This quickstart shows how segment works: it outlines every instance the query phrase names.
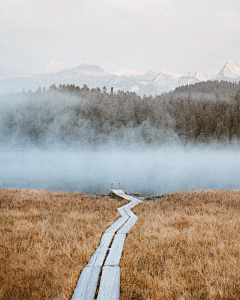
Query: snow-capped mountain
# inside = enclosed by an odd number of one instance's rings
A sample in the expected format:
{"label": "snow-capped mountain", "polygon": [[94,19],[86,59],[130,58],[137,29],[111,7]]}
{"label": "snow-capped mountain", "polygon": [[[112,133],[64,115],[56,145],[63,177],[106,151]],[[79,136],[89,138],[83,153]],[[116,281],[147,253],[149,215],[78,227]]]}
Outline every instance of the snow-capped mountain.
{"label": "snow-capped mountain", "polygon": [[197,78],[198,80],[203,81],[211,80],[213,77],[213,75],[206,74],[202,74],[200,71],[196,70],[192,70],[190,71],[186,71],[184,76],[193,77]]}
{"label": "snow-capped mountain", "polygon": [[159,73],[170,76],[174,78],[179,78],[186,75],[184,74],[186,73],[175,73],[171,71],[163,69],[162,68],[159,72]]}
{"label": "snow-capped mountain", "polygon": [[35,75],[59,74],[64,75],[73,75],[84,74],[101,76],[99,75],[107,75],[107,73],[101,68],[97,65],[92,65],[85,63],[83,63],[79,65],[74,67],[70,67],[65,65],[61,62],[55,62],[53,61],[44,69],[40,72]]}
{"label": "snow-capped mountain", "polygon": [[124,76],[128,77],[135,76],[143,76],[144,74],[143,72],[138,70],[134,68],[131,68],[121,67],[118,71],[114,73],[115,75],[120,76]]}
{"label": "snow-capped mountain", "polygon": [[240,64],[239,62],[235,62],[231,61],[225,64],[221,70],[217,75],[217,77],[222,78],[229,78],[233,79],[240,78]]}
{"label": "snow-capped mountain", "polygon": [[165,69],[161,70],[160,69],[160,73],[167,75],[171,75],[170,76],[175,78],[188,77],[193,77],[201,81],[206,81],[212,79],[213,75],[206,74],[202,74],[199,70],[196,70],[186,71],[182,73],[175,73],[168,70],[163,70]]}
{"label": "snow-capped mountain", "polygon": [[158,72],[148,71],[144,74],[140,71],[136,69],[121,68],[120,70],[113,74],[108,73],[97,65],[92,65],[84,63],[74,67],[69,67],[60,62],[51,62],[44,70],[30,77],[23,77],[0,80],[0,92],[18,92],[25,88],[25,90],[36,90],[39,86],[48,88],[51,84],[74,84],[80,86],[86,84],[91,88],[93,88],[106,86],[108,90],[113,86],[115,92],[119,90],[136,92],[140,95],[154,95],[169,91],[186,84],[193,84],[197,82],[209,80],[217,80],[240,81],[240,63],[234,62],[230,62],[226,63],[219,73],[215,75],[211,75],[203,74],[199,71],[194,70],[181,73],[175,73],[168,70],[161,70]]}
{"label": "snow-capped mountain", "polygon": [[56,74],[62,71],[72,69],[72,67],[65,65],[61,62],[59,61],[57,62],[53,61],[49,63],[44,69],[37,73],[38,74]]}
{"label": "snow-capped mountain", "polygon": [[103,69],[101,68],[97,65],[92,65],[85,63],[83,63],[70,70],[66,70],[60,73],[61,75],[65,74],[70,75],[87,74],[89,75],[98,76],[107,75],[107,72]]}

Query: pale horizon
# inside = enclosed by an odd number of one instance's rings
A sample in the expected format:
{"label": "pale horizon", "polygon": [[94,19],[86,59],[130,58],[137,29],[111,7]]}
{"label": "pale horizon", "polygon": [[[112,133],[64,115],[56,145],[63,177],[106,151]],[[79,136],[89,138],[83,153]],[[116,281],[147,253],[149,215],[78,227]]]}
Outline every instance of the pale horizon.
{"label": "pale horizon", "polygon": [[135,68],[145,72],[149,70],[158,71],[163,68],[176,73],[194,69],[206,74],[217,74],[227,61],[235,61],[240,62],[240,43],[239,39],[240,27],[240,2],[234,0],[228,1],[222,0],[217,2],[202,0],[193,1],[185,0],[180,2],[176,0],[128,1],[109,0],[71,1],[62,0],[57,2],[53,1],[39,0],[34,1],[26,0],[17,1],[13,0],[0,4],[0,77],[23,76],[27,76],[37,73],[48,65],[52,61],[60,61],[69,66],[74,66],[84,62],[98,65],[109,73],[114,73],[122,67]]}

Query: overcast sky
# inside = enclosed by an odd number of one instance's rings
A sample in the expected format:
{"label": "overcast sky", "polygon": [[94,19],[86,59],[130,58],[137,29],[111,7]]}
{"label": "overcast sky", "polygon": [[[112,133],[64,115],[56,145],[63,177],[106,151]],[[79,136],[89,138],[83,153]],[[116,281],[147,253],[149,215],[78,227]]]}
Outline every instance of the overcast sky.
{"label": "overcast sky", "polygon": [[98,64],[108,72],[115,72],[122,66],[139,68],[141,71],[167,69],[176,72],[192,69],[197,69],[206,73],[217,73],[226,61],[240,61],[240,0],[234,0],[94,0],[0,0],[0,72],[11,75],[15,72],[21,75],[21,71],[28,75],[35,73],[42,69],[51,61],[59,61],[72,66],[82,63]]}

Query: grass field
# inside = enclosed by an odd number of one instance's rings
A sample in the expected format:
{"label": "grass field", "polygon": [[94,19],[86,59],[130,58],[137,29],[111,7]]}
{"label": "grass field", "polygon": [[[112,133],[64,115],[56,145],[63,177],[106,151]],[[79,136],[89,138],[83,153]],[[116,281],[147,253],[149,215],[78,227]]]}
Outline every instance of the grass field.
{"label": "grass field", "polygon": [[[121,300],[134,299],[144,300],[167,299],[176,299],[180,300],[189,299],[240,299],[240,192],[221,190],[214,191],[192,191],[170,195],[155,201],[146,201],[136,206],[133,210],[139,219],[126,238],[123,255],[120,263],[121,271]],[[75,287],[80,272],[87,263],[90,257],[99,244],[102,233],[118,216],[117,207],[122,206],[125,202],[110,201],[94,196],[82,195],[78,193],[69,194],[65,193],[53,193],[47,190],[37,191],[23,190],[25,191],[0,189],[1,220],[0,253],[0,299],[6,300],[41,299],[70,299]]]}
{"label": "grass field", "polygon": [[89,196],[76,193],[71,194],[63,193],[53,193],[48,190],[37,191],[23,190],[24,191],[0,189],[0,217],[1,221],[0,242],[0,300],[15,300],[70,299],[81,271],[85,266],[100,242],[101,235],[119,216],[117,209],[122,203],[115,201],[108,201],[95,196]]}
{"label": "grass field", "polygon": [[124,245],[124,254],[120,263],[121,271],[121,300],[130,299],[146,300],[151,299],[177,299],[181,300],[188,299],[229,299],[240,300],[240,192],[225,190],[217,190],[215,191],[193,191],[182,193],[176,193],[171,196],[162,198],[158,201],[149,201],[137,206],[133,209],[134,213],[139,216],[138,221],[131,230]]}

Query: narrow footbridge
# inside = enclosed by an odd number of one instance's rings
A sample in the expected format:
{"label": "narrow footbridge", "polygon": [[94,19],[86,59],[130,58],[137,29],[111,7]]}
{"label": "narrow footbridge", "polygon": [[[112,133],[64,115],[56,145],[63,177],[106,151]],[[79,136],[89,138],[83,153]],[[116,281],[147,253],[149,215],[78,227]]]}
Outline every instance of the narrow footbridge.
{"label": "narrow footbridge", "polygon": [[117,209],[122,216],[117,220],[103,233],[100,244],[90,259],[86,267],[82,270],[75,290],[71,300],[91,300],[95,299],[100,300],[119,300],[120,282],[120,269],[119,264],[125,239],[132,226],[135,224],[138,218],[130,209],[142,201],[138,199],[125,194],[122,190],[111,190],[114,194],[122,198],[130,201],[129,203]]}

